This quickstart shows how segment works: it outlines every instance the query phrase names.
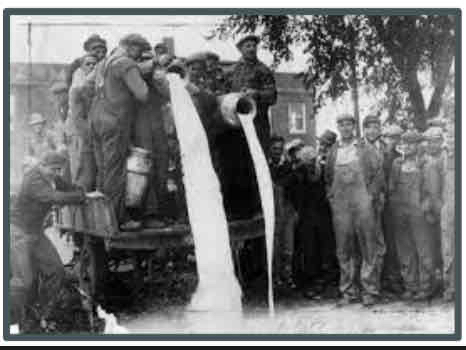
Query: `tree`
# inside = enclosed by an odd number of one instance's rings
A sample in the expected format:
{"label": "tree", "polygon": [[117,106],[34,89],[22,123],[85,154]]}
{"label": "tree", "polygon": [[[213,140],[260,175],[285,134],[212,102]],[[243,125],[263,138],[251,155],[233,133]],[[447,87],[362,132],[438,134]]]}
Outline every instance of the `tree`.
{"label": "tree", "polygon": [[[441,107],[443,95],[449,79],[456,49],[455,16],[369,16],[369,21],[376,31],[379,39],[383,45],[387,55],[391,60],[397,72],[399,81],[403,89],[408,93],[410,102],[414,115],[414,124],[421,129],[425,128],[427,120],[438,115]],[[419,80],[418,71],[427,70],[431,71],[432,83],[434,90],[430,103],[426,105]]]}
{"label": "tree", "polygon": [[[361,84],[380,89],[384,86],[386,93],[386,101],[385,106],[389,107],[389,114],[392,118],[403,100],[405,93],[409,98],[409,106],[414,114],[414,122],[421,130],[425,127],[427,119],[436,116],[439,112],[455,49],[455,16],[374,16],[354,15],[334,16],[316,15],[308,16],[234,15],[228,17],[218,29],[220,33],[233,35],[260,31],[265,47],[273,53],[275,64],[292,58],[292,46],[303,46],[303,53],[309,55],[307,70],[299,74],[314,100],[315,109],[320,108],[324,100],[341,96],[344,92],[352,88],[355,106],[357,111],[357,87]],[[432,71],[432,82],[435,88],[430,104],[426,108],[418,78],[418,72],[428,69]]]}

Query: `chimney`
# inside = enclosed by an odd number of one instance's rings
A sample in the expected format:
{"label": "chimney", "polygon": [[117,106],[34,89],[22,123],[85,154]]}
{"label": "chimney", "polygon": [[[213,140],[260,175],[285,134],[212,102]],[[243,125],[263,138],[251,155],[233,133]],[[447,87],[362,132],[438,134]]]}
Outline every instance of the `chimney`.
{"label": "chimney", "polygon": [[173,37],[163,37],[162,40],[162,42],[166,45],[168,49],[168,53],[171,55],[175,56],[175,52],[174,39]]}

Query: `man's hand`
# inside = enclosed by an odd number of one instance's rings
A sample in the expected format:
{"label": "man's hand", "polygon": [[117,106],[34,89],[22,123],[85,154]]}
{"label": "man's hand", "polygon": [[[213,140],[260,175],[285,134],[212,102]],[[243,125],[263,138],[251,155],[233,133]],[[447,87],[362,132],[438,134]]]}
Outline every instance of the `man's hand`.
{"label": "man's hand", "polygon": [[255,89],[247,88],[243,88],[241,91],[243,94],[249,97],[256,98],[258,97],[259,91]]}
{"label": "man's hand", "polygon": [[197,86],[190,82],[188,82],[185,86],[187,90],[190,94],[195,95],[200,93],[200,89]]}
{"label": "man's hand", "polygon": [[144,75],[152,73],[154,66],[154,62],[151,58],[150,60],[146,60],[142,62],[138,63],[138,65],[141,71],[141,74]]}

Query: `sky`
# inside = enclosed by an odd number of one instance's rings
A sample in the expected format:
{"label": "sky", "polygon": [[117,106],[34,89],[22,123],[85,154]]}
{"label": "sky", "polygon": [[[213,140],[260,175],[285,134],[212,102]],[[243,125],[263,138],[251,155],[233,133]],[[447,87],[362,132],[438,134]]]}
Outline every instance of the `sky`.
{"label": "sky", "polygon": [[[175,37],[175,54],[185,57],[201,50],[212,50],[218,52],[223,60],[235,61],[241,56],[235,46],[235,39],[222,40],[218,39],[206,40],[225,16],[181,16],[177,15],[169,16],[83,16],[79,15],[67,16],[58,15],[54,16],[11,16],[10,62],[28,62],[28,45],[27,24],[32,23],[31,39],[32,43],[31,57],[33,62],[50,63],[68,63],[83,54],[82,44],[89,35],[98,33],[106,39],[110,47],[115,47],[122,36],[129,33],[136,32],[145,36],[152,44],[161,41],[163,37],[170,36]],[[316,134],[320,135],[327,129],[336,131],[336,116],[344,111],[351,113],[353,109],[350,94],[348,93],[335,101],[328,100],[315,116],[316,122]],[[300,47],[293,47],[294,56],[292,61],[283,63],[277,68],[278,72],[299,73],[305,69],[307,56],[303,55]],[[360,92],[360,111],[361,119],[370,112],[375,98]],[[259,58],[269,66],[272,62],[272,56],[267,50],[259,50]],[[431,91],[424,92],[426,100],[430,98]]]}

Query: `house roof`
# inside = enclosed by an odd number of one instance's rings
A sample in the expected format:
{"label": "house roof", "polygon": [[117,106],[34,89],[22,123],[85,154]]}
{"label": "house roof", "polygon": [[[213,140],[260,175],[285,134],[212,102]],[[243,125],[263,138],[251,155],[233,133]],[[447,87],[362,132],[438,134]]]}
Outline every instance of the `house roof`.
{"label": "house roof", "polygon": [[[240,54],[235,45],[236,40],[232,38],[219,39],[213,35],[213,31],[223,16],[27,16],[13,16],[11,22],[10,62],[28,62],[28,23],[31,23],[31,58],[33,63],[68,63],[83,54],[83,43],[90,35],[97,33],[107,40],[109,48],[115,47],[122,36],[133,32],[142,34],[153,44],[161,41],[165,37],[173,37],[175,45],[175,55],[186,57],[196,52],[209,50],[218,53],[223,61],[235,61],[240,58]],[[292,61],[282,63],[275,70],[279,72],[297,73],[303,71],[306,66],[306,58],[297,47],[293,49],[294,57]],[[273,58],[269,51],[260,48],[258,53],[259,59],[268,65],[272,64]]]}

